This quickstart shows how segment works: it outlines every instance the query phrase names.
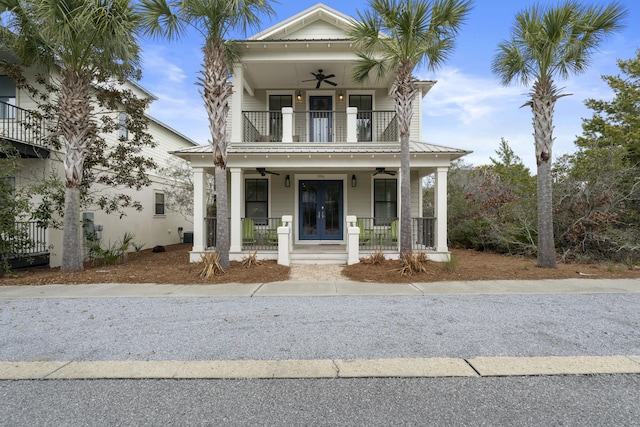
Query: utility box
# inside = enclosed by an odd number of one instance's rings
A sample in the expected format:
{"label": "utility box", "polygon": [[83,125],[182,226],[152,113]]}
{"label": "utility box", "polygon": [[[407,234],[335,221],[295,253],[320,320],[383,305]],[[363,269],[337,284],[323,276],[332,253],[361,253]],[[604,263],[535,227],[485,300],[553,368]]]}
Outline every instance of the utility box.
{"label": "utility box", "polygon": [[188,243],[193,244],[193,232],[184,232],[183,244],[184,243]]}

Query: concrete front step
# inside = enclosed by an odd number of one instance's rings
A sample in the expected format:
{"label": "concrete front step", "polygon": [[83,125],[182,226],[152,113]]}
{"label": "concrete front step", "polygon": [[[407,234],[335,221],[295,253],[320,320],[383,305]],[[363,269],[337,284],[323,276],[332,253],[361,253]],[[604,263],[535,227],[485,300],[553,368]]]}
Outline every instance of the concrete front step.
{"label": "concrete front step", "polygon": [[291,264],[347,264],[348,256],[346,253],[300,253],[292,252],[290,255]]}

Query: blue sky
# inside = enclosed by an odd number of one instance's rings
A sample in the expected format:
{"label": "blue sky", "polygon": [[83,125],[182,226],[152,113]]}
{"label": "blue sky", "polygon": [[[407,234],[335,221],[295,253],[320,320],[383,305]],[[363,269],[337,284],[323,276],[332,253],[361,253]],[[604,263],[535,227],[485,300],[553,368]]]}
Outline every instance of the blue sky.
{"label": "blue sky", "polygon": [[[423,141],[471,150],[473,154],[465,157],[465,161],[476,165],[489,164],[490,156],[494,157],[501,138],[505,138],[518,156],[535,174],[535,161],[530,108],[520,108],[526,101],[529,88],[516,85],[504,88],[491,72],[490,65],[498,44],[507,38],[516,13],[536,2],[528,0],[475,0],[473,9],[457,40],[457,48],[445,65],[433,73],[418,69],[415,74],[418,78],[437,80],[437,84],[423,100]],[[143,40],[143,77],[140,84],[160,98],[151,105],[151,115],[201,144],[206,144],[209,139],[208,121],[196,83],[202,64],[201,39],[194,33],[177,42]],[[556,105],[554,157],[573,152],[575,136],[581,134],[582,118],[590,117],[590,111],[584,107],[583,101],[588,98],[609,99],[612,95],[608,86],[602,81],[601,76],[620,73],[615,60],[633,58],[640,47],[640,0],[621,0],[621,4],[629,10],[623,31],[606,40],[594,55],[588,72],[556,83],[572,96],[561,98]],[[265,21],[262,30],[316,4],[315,0],[282,1],[274,6],[276,16]],[[362,10],[367,6],[365,1],[324,0],[324,4],[350,16],[356,16],[356,10]]]}

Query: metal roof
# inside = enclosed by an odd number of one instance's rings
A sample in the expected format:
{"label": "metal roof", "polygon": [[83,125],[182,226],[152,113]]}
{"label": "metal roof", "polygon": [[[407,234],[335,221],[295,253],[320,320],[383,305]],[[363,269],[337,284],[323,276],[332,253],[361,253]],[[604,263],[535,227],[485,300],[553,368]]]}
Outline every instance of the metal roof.
{"label": "metal roof", "polygon": [[[267,143],[250,142],[229,144],[228,154],[297,154],[332,153],[353,154],[400,153],[400,144],[380,143],[353,143],[349,144],[341,143],[312,143],[308,142],[302,143]],[[410,152],[416,154],[452,154],[458,157],[471,153],[471,151],[424,142],[410,141]],[[172,152],[177,155],[202,154],[213,154],[211,145],[202,145]]]}

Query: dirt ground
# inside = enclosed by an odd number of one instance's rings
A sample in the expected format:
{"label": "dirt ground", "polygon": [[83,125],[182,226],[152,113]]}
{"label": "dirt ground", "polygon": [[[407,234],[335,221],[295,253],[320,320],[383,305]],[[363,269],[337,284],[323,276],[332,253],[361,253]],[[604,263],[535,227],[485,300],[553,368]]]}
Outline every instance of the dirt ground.
{"label": "dirt ground", "polygon": [[[0,285],[88,284],[93,283],[148,283],[171,284],[239,283],[259,283],[288,280],[290,272],[289,267],[279,265],[274,261],[264,261],[262,265],[245,268],[238,262],[231,262],[231,268],[225,273],[207,281],[199,277],[201,264],[188,262],[189,245],[166,246],[166,252],[153,253],[150,249],[128,255],[126,262],[115,266],[87,266],[82,272],[62,272],[58,269],[35,269],[10,273],[0,280]],[[558,264],[558,269],[544,269],[536,267],[535,259],[512,257],[477,251],[452,249],[453,261],[449,263],[428,262],[428,272],[409,276],[399,274],[400,262],[388,260],[379,265],[362,263],[343,267],[342,274],[346,279],[364,282],[398,283],[448,281],[548,279],[569,278],[640,278],[640,269],[632,270],[623,265],[603,264]]]}

